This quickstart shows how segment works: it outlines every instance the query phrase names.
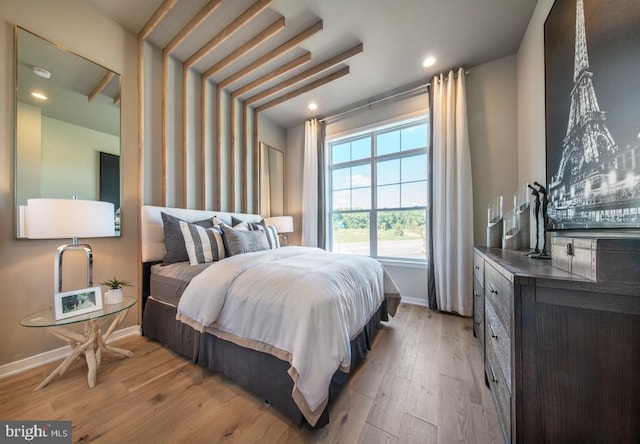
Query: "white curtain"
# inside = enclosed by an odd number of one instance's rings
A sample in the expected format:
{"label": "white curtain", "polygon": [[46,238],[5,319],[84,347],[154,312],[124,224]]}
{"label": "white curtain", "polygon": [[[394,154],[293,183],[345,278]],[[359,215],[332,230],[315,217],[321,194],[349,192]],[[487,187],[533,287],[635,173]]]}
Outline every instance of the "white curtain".
{"label": "white curtain", "polygon": [[304,156],[303,172],[302,227],[302,246],[318,247],[318,128],[319,124],[317,119],[312,119],[305,122],[305,133]]}
{"label": "white curtain", "polygon": [[441,74],[432,80],[433,107],[432,113],[433,125],[433,219],[432,224],[434,278],[438,310],[457,313],[464,316],[472,316],[473,210],[471,164],[467,124],[464,71],[461,67],[455,76],[451,70],[446,78]]}

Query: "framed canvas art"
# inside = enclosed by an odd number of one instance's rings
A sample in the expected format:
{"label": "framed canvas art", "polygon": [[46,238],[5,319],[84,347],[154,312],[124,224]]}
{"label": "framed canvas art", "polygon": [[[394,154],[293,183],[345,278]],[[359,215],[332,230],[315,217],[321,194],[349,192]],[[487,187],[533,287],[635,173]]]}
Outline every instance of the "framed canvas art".
{"label": "framed canvas art", "polygon": [[548,225],[550,230],[606,228],[640,228],[640,74],[640,2],[636,0],[556,0],[545,23],[544,32],[545,43],[546,121],[546,167],[548,200]]}

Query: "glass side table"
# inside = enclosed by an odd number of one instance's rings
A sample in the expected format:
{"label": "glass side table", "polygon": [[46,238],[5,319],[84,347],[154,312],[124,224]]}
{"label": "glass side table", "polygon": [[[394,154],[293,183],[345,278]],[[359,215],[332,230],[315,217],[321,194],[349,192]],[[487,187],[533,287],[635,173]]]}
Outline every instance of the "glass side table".
{"label": "glass side table", "polygon": [[[52,307],[38,311],[27,316],[20,321],[21,326],[34,328],[43,327],[49,327],[48,331],[55,336],[67,342],[73,350],[60,365],[41,383],[34,390],[38,390],[44,387],[57,375],[62,376],[76,358],[84,353],[88,368],[87,380],[89,389],[95,387],[97,370],[101,362],[102,352],[110,352],[120,356],[127,357],[133,356],[132,352],[105,344],[109,337],[124,319],[130,307],[136,304],[137,300],[131,297],[125,297],[121,303],[104,305],[103,309],[56,321]],[[84,335],[65,328],[66,325],[84,323]],[[115,314],[116,316],[103,335],[101,328],[107,321],[107,317]]]}

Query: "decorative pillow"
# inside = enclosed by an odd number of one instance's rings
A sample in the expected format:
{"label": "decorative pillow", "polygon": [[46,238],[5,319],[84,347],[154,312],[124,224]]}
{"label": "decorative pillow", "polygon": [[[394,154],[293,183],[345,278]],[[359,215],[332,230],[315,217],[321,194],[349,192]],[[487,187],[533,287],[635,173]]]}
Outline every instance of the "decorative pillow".
{"label": "decorative pillow", "polygon": [[270,249],[280,248],[280,244],[277,229],[275,225],[270,226],[266,226],[258,224],[249,223],[249,230],[254,231],[263,231],[267,239]]}
{"label": "decorative pillow", "polygon": [[239,223],[233,225],[233,228],[237,230],[241,230],[245,231],[249,230],[249,225],[248,223],[244,221],[240,221]]}
{"label": "decorative pillow", "polygon": [[257,231],[239,230],[222,225],[223,238],[225,246],[230,256],[246,253],[271,249],[264,232],[262,231]]}
{"label": "decorative pillow", "polygon": [[[247,222],[237,218],[233,216],[231,216],[232,227],[237,228],[242,229],[243,224],[247,226],[249,230],[253,230],[252,226],[256,225],[265,226],[265,221],[263,218],[261,221],[257,222]],[[239,228],[238,225],[242,226]]]}
{"label": "decorative pillow", "polygon": [[179,223],[190,264],[194,265],[206,263],[220,260],[226,257],[225,249],[221,231],[219,227],[204,228],[198,225],[182,221]]}
{"label": "decorative pillow", "polygon": [[[166,254],[163,260],[163,265],[166,265],[179,262],[184,262],[189,260],[184,240],[180,226],[181,219],[163,212],[162,211],[161,216],[163,221],[164,237]],[[197,222],[193,222],[193,224],[206,228],[212,227],[213,223],[212,219],[206,219]]]}

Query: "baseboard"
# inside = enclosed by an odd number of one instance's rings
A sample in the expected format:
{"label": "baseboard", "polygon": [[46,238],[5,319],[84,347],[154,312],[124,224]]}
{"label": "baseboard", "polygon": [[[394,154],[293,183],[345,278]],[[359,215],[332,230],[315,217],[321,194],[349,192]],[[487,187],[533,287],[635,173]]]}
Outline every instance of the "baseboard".
{"label": "baseboard", "polygon": [[[62,359],[68,355],[71,351],[71,347],[67,345],[59,348],[13,362],[0,366],[0,379],[58,360]],[[141,327],[137,325],[114,331],[107,342],[110,342],[130,336],[136,335],[141,336]]]}
{"label": "baseboard", "polygon": [[407,304],[421,306],[429,308],[427,300],[415,298],[401,296],[401,303],[405,303]]}

